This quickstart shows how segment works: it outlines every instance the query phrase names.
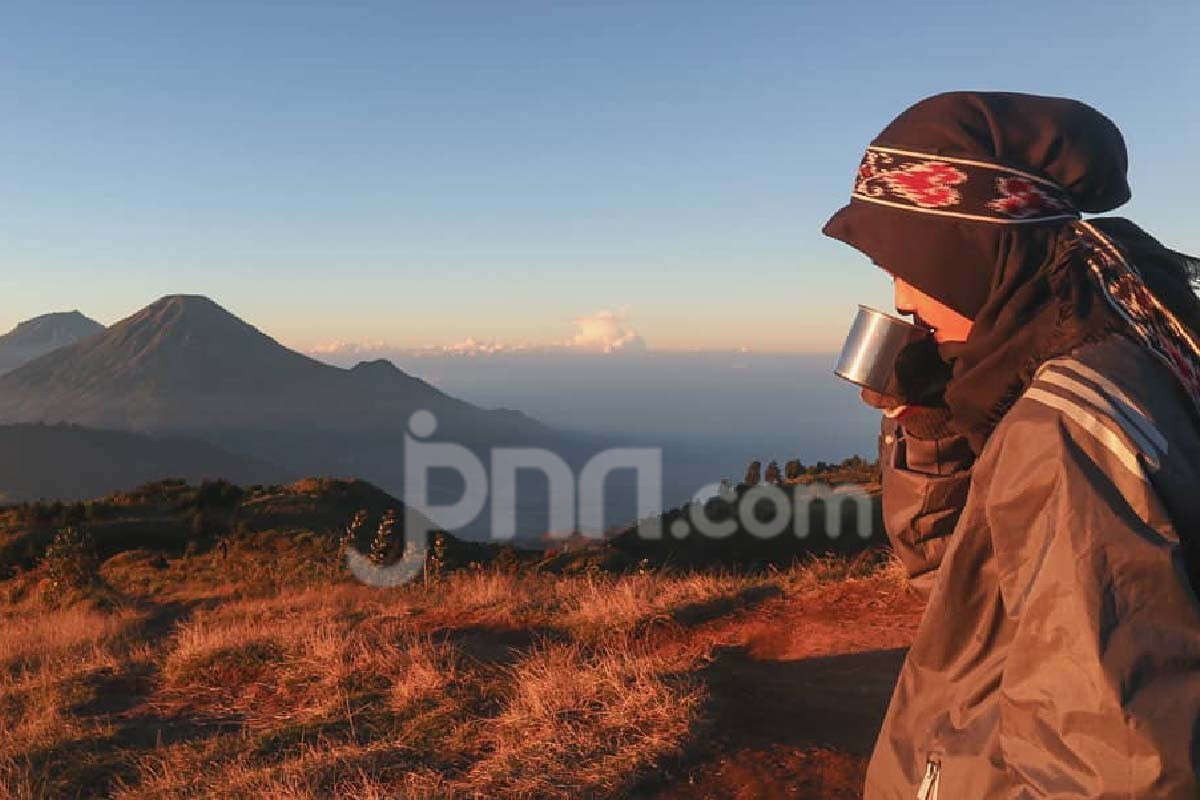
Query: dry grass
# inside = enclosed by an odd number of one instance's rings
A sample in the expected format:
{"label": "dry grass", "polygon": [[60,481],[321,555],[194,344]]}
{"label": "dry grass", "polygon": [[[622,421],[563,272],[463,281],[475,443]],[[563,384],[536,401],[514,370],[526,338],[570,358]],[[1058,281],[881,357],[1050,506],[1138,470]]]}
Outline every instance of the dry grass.
{"label": "dry grass", "polygon": [[246,577],[252,567],[241,562],[234,578],[218,579],[212,555],[160,565],[127,554],[107,564],[102,574],[123,602],[107,611],[84,604],[55,609],[28,591],[0,608],[0,799],[65,796],[275,798],[623,797],[657,766],[683,756],[704,731],[706,689],[700,673],[739,616],[758,604],[801,595],[832,580],[900,581],[895,569],[866,560],[822,560],[767,574],[702,573],[559,576],[528,570],[476,570],[455,573],[430,584],[381,591],[341,580],[318,581],[311,570],[289,582],[287,564],[273,563],[268,582]]}
{"label": "dry grass", "polygon": [[500,713],[481,724],[480,741],[486,754],[457,782],[460,789],[490,796],[566,796],[583,791],[615,791],[637,775],[638,768],[651,765],[665,755],[678,753],[696,719],[702,695],[696,680],[676,673],[683,665],[669,654],[636,638],[589,649],[576,643],[546,645],[533,650],[510,670],[508,695]]}
{"label": "dry grass", "polygon": [[140,616],[128,610],[101,611],[81,605],[63,609],[45,608],[33,602],[0,610],[0,754],[0,797],[25,798],[54,796],[63,785],[54,772],[53,753],[73,754],[80,771],[85,774],[96,767],[95,760],[77,752],[77,743],[107,736],[111,732],[106,722],[77,712],[87,709],[96,681],[146,657],[147,651],[132,635]]}

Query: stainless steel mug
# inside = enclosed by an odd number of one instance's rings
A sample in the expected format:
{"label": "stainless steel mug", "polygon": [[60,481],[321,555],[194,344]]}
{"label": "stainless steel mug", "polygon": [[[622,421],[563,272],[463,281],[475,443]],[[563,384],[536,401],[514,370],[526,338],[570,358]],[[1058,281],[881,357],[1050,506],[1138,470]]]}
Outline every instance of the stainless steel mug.
{"label": "stainless steel mug", "polygon": [[834,370],[836,375],[855,384],[886,395],[899,396],[895,373],[896,359],[902,349],[910,343],[932,335],[931,330],[860,304],[859,309],[850,329]]}

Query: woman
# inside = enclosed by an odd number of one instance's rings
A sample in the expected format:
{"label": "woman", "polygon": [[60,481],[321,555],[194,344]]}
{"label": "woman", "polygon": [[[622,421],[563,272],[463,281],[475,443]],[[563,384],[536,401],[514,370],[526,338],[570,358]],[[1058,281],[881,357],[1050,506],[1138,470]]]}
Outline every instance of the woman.
{"label": "woman", "polygon": [[901,378],[907,398],[885,398],[865,392],[864,399],[885,409],[881,448],[885,526],[917,589],[929,592],[929,604],[900,676],[868,769],[867,800],[1011,798],[1143,798],[1193,800],[1200,796],[1200,558],[1200,302],[1191,286],[1197,265],[1122,218],[1081,220],[1081,212],[1107,212],[1129,199],[1124,142],[1114,124],[1092,108],[1070,100],[1016,94],[959,92],[934,96],[908,109],[875,138],[861,164],[850,203],[834,215],[823,231],[861,250],[894,278],[897,307],[934,328],[937,347],[905,353]]}

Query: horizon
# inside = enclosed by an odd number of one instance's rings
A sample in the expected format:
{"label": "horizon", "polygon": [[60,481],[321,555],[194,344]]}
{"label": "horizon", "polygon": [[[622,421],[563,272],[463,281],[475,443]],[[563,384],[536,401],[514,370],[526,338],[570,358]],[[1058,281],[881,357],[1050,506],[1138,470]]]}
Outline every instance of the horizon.
{"label": "horizon", "polygon": [[[663,502],[679,504],[719,477],[735,479],[750,461],[839,462],[850,456],[871,456],[879,424],[874,410],[853,400],[857,390],[833,376],[834,355],[735,351],[679,352],[632,348],[609,351],[568,343],[556,347],[521,351],[340,350],[314,353],[306,397],[327,397],[319,362],[348,377],[387,374],[349,369],[379,359],[478,409],[512,409],[546,426],[569,458],[601,445],[659,449],[664,459]],[[71,335],[55,325],[35,327],[36,337],[3,343],[12,348],[41,346],[41,353],[15,350],[1,369],[18,405],[9,410],[23,421],[67,419],[101,428],[204,430],[204,419],[217,426],[207,437],[233,452],[258,456],[262,447],[286,467],[298,459],[306,464],[302,471],[349,468],[356,477],[365,468],[395,488],[396,476],[353,456],[349,462],[299,456],[260,434],[257,447],[244,438],[247,423],[231,421],[262,403],[254,381],[242,387],[247,398],[213,420],[213,407],[221,407],[222,394],[211,394],[211,383],[229,388],[250,373],[290,380],[282,344],[208,297],[169,295],[152,303],[117,326],[76,334],[76,346],[63,345]],[[127,380],[152,393],[171,377],[206,375],[208,380],[158,407],[168,416],[162,419],[144,403],[128,404]],[[309,429],[361,424],[378,406],[348,414],[340,401],[309,420]],[[306,413],[306,404],[266,402],[265,431],[274,430],[288,414]],[[89,379],[95,364],[105,365],[95,377],[101,384],[114,379],[113,363],[131,367],[108,395]],[[605,508],[618,520],[635,511],[620,494]],[[393,414],[375,418],[381,429],[405,423],[403,400]],[[58,371],[57,390],[46,392],[45,377]],[[79,379],[90,387],[84,394],[66,388]],[[220,432],[227,425],[243,432],[231,440]],[[107,397],[99,404],[79,397]],[[47,348],[47,333],[59,342]],[[353,441],[352,433],[343,433],[344,444]]]}
{"label": "horizon", "polygon": [[337,339],[309,343],[288,341],[230,310],[217,298],[197,294],[169,293],[148,302],[106,323],[81,308],[50,310],[19,319],[8,328],[0,331],[0,336],[16,331],[18,327],[45,317],[68,315],[80,315],[107,328],[123,321],[154,304],[173,298],[201,298],[214,303],[289,349],[335,366],[347,366],[363,361],[392,360],[396,357],[531,357],[565,355],[576,356],[625,357],[664,355],[733,355],[746,354],[788,356],[836,355],[836,348],[812,350],[755,350],[744,346],[735,348],[652,348],[622,325],[620,314],[594,316],[570,321],[575,329],[575,335],[566,339],[537,342],[501,342],[476,340],[472,337],[447,344],[426,344],[418,346],[399,346],[383,341],[348,341]]}
{"label": "horizon", "polygon": [[[758,352],[747,350],[673,351],[634,347],[606,350],[570,342],[536,348],[495,350],[364,348],[360,347],[307,351],[294,348],[203,295],[166,295],[126,318],[138,324],[148,311],[157,317],[164,305],[182,300],[193,310],[220,309],[221,315],[199,314],[201,320],[224,319],[246,324],[277,344],[323,364],[346,370],[363,363],[384,361],[451,396],[484,408],[516,409],[561,432],[607,436],[650,443],[712,447],[726,465],[732,452],[744,455],[801,449],[812,459],[837,459],[869,452],[874,442],[875,412],[857,402],[845,403],[856,391],[833,375],[834,353]],[[114,332],[107,340],[122,343],[129,335]],[[747,405],[757,409],[753,416],[743,413]],[[221,328],[205,325],[202,330],[215,332]],[[56,351],[42,351],[48,359]],[[16,367],[0,368],[0,375]]]}
{"label": "horizon", "polygon": [[[692,3],[567,5],[532,2],[516,6],[365,3],[354,7],[139,4],[108,9],[15,4],[0,13],[10,39],[0,61],[0,107],[8,112],[0,150],[0,231],[5,236],[0,329],[59,307],[73,307],[107,325],[145,304],[131,298],[186,292],[207,295],[287,345],[310,353],[336,342],[406,349],[476,343],[539,347],[563,342],[638,343],[657,351],[833,352],[857,303],[891,308],[887,278],[860,254],[819,234],[820,225],[846,201],[862,148],[893,116],[922,96],[964,87],[1074,96],[1109,114],[1127,137],[1134,200],[1120,210],[1180,251],[1200,251],[1187,191],[1200,177],[1189,144],[1200,136],[1200,112],[1159,98],[1188,96],[1198,72],[1190,40],[1200,21],[1200,7],[1182,2],[1150,5],[1023,4],[916,15],[886,6]],[[1034,16],[1060,36],[1038,36],[1025,21]],[[1121,52],[1121,59],[1096,60],[1096,52]]]}

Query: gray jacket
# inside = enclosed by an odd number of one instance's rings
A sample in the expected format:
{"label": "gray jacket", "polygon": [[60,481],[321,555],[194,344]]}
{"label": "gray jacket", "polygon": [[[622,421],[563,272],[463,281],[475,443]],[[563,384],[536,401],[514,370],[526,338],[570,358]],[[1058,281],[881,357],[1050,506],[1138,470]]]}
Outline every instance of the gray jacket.
{"label": "gray jacket", "polygon": [[997,426],[976,460],[962,440],[916,441],[886,419],[881,440],[885,529],[918,589],[929,594],[929,603],[903,667],[867,771],[866,800],[1103,799],[1197,800],[1200,796],[1200,602],[1189,581],[1179,531],[1194,541],[1200,537],[1200,437],[1171,374],[1132,342],[1117,335],[1043,364],[1032,384]]}

